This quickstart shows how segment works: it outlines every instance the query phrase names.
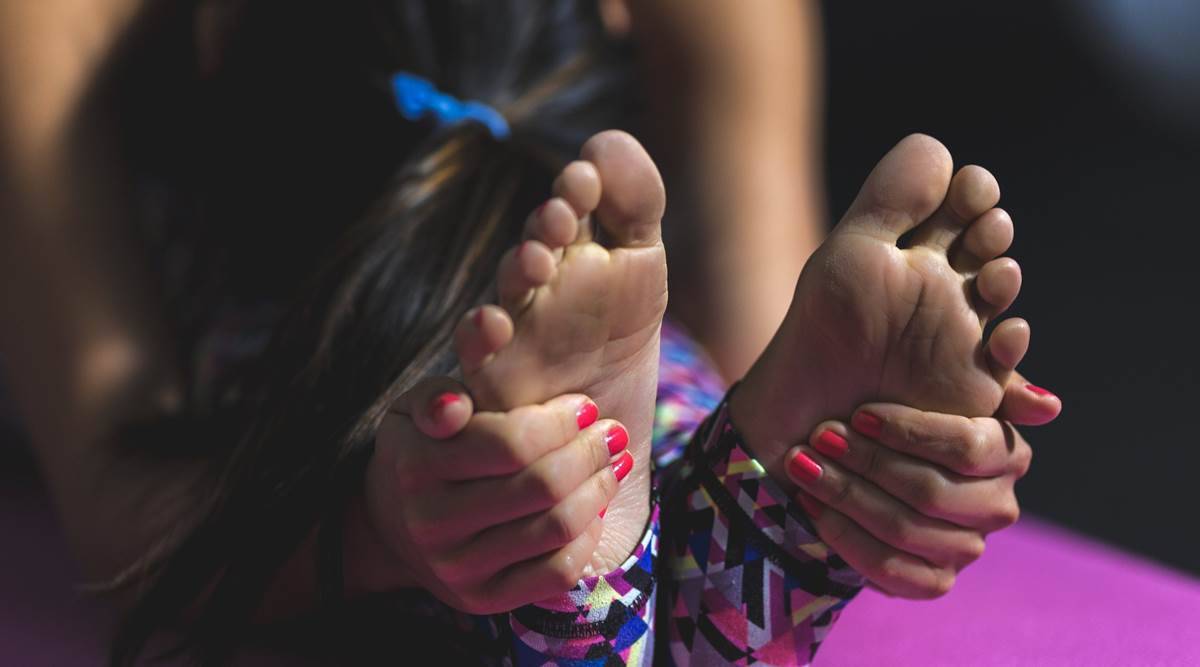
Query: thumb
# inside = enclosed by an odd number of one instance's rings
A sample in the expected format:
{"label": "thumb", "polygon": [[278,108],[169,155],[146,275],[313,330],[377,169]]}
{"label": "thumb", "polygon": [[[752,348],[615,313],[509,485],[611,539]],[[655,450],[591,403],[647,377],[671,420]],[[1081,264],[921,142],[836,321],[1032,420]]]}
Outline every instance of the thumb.
{"label": "thumb", "polygon": [[1062,401],[1055,395],[1046,390],[1031,384],[1020,374],[1013,371],[1006,387],[1000,408],[996,415],[998,419],[1006,420],[1016,425],[1038,426],[1048,423],[1057,418],[1062,409]]}

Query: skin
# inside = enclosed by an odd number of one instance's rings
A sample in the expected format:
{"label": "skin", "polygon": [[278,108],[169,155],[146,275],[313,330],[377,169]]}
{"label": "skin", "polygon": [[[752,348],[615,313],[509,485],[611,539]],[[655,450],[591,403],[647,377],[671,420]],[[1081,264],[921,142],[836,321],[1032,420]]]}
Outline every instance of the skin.
{"label": "skin", "polygon": [[675,209],[668,234],[674,280],[672,315],[701,341],[727,380],[742,378],[776,332],[791,302],[793,286],[810,254],[818,247],[826,232],[822,153],[822,41],[819,5],[815,2],[745,2],[738,0],[601,0],[601,12],[612,34],[628,35],[637,45],[650,115],[645,121],[653,138],[652,153],[664,167],[674,197],[685,196],[691,205],[682,213]]}
{"label": "skin", "polygon": [[[114,456],[114,427],[132,418],[172,408],[180,393],[172,361],[174,354],[139,260],[122,241],[129,205],[120,196],[121,166],[108,159],[102,144],[82,139],[104,137],[110,130],[104,109],[83,107],[96,73],[133,23],[144,14],[144,2],[133,0],[48,0],[36,3],[7,0],[0,3],[0,143],[0,221],[6,241],[0,247],[0,309],[6,321],[20,321],[23,326],[0,328],[0,350],[5,382],[16,399],[69,538],[90,579],[106,580],[144,552],[166,526],[177,523],[190,505],[187,489],[198,475],[187,463],[168,467],[148,461],[128,461]],[[363,500],[347,507],[348,590],[371,590],[376,586],[378,534]],[[303,545],[276,581],[263,611],[266,618],[307,607],[312,568],[311,540]]]}

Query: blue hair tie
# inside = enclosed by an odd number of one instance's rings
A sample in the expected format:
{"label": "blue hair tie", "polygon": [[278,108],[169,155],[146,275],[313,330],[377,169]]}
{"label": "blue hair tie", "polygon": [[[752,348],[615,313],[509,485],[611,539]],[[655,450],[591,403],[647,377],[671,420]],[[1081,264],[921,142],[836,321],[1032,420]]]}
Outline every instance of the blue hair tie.
{"label": "blue hair tie", "polygon": [[433,117],[439,127],[456,124],[465,120],[471,120],[484,124],[496,140],[504,140],[512,134],[508,123],[500,113],[491,107],[475,101],[461,101],[436,89],[431,82],[411,74],[401,72],[393,75],[391,80],[394,97],[401,114],[410,121],[416,121],[426,117]]}

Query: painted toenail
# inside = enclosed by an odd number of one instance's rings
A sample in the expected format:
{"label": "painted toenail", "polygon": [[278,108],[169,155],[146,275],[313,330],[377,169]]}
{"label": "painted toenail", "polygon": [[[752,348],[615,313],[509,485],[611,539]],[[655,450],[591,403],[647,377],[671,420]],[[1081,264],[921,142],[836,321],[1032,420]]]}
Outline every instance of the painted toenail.
{"label": "painted toenail", "polygon": [[787,466],[789,475],[797,482],[806,484],[813,483],[820,479],[823,472],[822,467],[806,454],[799,452],[789,460]]}
{"label": "painted toenail", "polygon": [[834,459],[839,459],[847,453],[848,449],[848,443],[846,439],[831,430],[824,430],[819,434],[814,443],[814,447],[821,453]]}
{"label": "painted toenail", "polygon": [[605,515],[607,510],[607,506],[603,508],[602,508],[598,514],[599,518],[604,518]]}
{"label": "painted toenail", "polygon": [[851,424],[854,429],[867,436],[874,439],[878,439],[882,433],[883,424],[882,419],[872,413],[860,411],[852,417]]}
{"label": "painted toenail", "polygon": [[634,462],[632,455],[626,450],[612,465],[612,469],[618,482],[624,479],[632,469]]}
{"label": "painted toenail", "polygon": [[605,435],[604,439],[610,455],[614,455],[624,450],[628,443],[628,435],[626,429],[622,426],[618,424],[609,429]]}
{"label": "painted toenail", "polygon": [[577,422],[579,429],[583,429],[594,423],[598,417],[598,408],[592,401],[587,401],[577,410]]}
{"label": "painted toenail", "polygon": [[458,402],[462,399],[458,394],[450,392],[445,392],[436,397],[431,404],[430,413],[435,419],[439,419],[443,416],[445,411],[449,406]]}
{"label": "painted toenail", "polygon": [[1045,389],[1032,384],[1027,384],[1026,389],[1040,397],[1056,397],[1056,395],[1049,391]]}

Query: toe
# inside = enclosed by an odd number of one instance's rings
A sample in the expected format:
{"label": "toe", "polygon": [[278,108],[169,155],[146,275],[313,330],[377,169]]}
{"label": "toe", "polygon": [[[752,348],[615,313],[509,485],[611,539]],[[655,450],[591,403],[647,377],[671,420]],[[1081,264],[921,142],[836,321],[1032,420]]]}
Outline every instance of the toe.
{"label": "toe", "polygon": [[454,339],[455,349],[464,374],[472,374],[479,370],[493,354],[505,346],[512,338],[514,329],[512,320],[504,309],[493,305],[486,305],[467,312],[460,321],[456,329]]}
{"label": "toe", "polygon": [[590,215],[598,206],[601,196],[601,178],[596,166],[585,160],[576,160],[567,165],[553,182],[552,192],[568,206],[572,213],[572,221],[574,225],[572,242],[585,242],[591,240],[591,220]]}
{"label": "toe", "polygon": [[1002,383],[1006,383],[1009,376],[1021,361],[1028,350],[1031,333],[1028,323],[1020,318],[1012,318],[998,324],[986,342],[985,353],[988,363],[996,379]]}
{"label": "toe", "polygon": [[1010,258],[1000,258],[985,264],[975,279],[975,290],[977,297],[977,309],[984,321],[992,319],[1009,308],[1019,293],[1022,281],[1022,276],[1018,263]]}
{"label": "toe", "polygon": [[873,169],[846,215],[835,231],[857,231],[880,235],[894,243],[901,235],[927,219],[943,202],[950,183],[953,164],[949,152],[940,142],[926,135],[915,134],[907,137],[894,147]]}
{"label": "toe", "polygon": [[918,227],[913,238],[913,246],[926,246],[941,252],[946,252],[967,227],[972,222],[997,204],[1000,196],[999,185],[990,172],[978,166],[970,165],[958,171],[953,178],[944,201],[936,213]]}
{"label": "toe", "polygon": [[1008,213],[1002,209],[994,208],[986,212],[969,225],[963,234],[961,243],[951,252],[951,263],[955,270],[963,272],[974,272],[979,270],[985,263],[994,259],[1007,251],[1013,241],[1014,233],[1013,223]]}
{"label": "toe", "polygon": [[538,241],[552,250],[560,249],[575,241],[579,231],[579,220],[570,204],[563,197],[553,197],[537,208],[526,221],[524,237]]}
{"label": "toe", "polygon": [[599,222],[607,240],[618,246],[648,246],[658,244],[661,238],[660,222],[665,208],[665,192],[662,180],[657,168],[642,146],[629,134],[614,130],[600,133],[587,140],[580,155],[595,166],[603,186],[596,212]]}
{"label": "toe", "polygon": [[532,295],[532,290],[545,284],[553,277],[556,266],[555,256],[547,246],[537,240],[527,240],[510,250],[501,260],[497,277],[497,288],[500,304],[511,313],[516,313],[523,309]]}

